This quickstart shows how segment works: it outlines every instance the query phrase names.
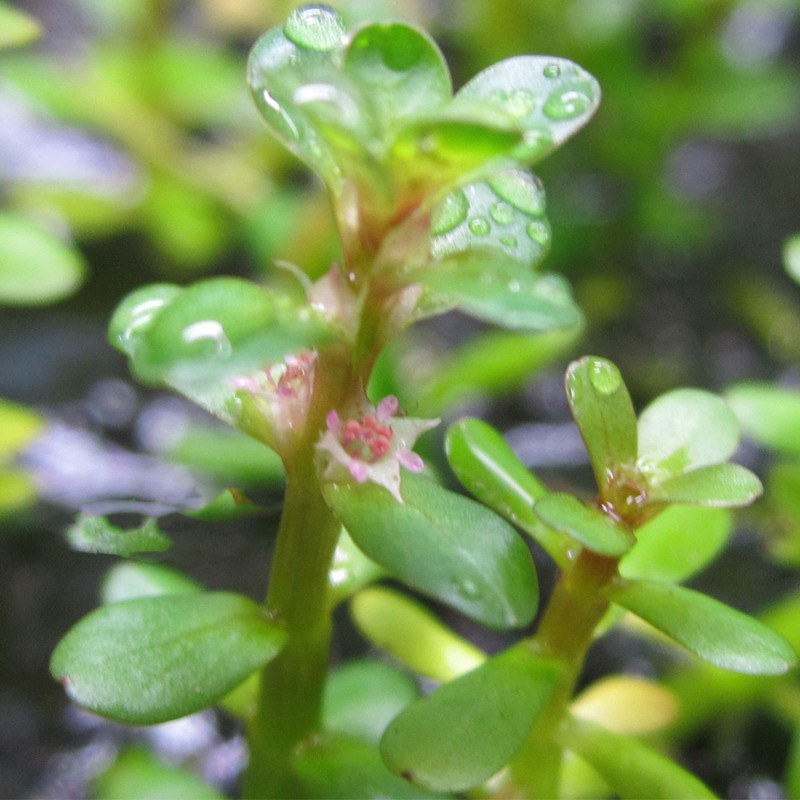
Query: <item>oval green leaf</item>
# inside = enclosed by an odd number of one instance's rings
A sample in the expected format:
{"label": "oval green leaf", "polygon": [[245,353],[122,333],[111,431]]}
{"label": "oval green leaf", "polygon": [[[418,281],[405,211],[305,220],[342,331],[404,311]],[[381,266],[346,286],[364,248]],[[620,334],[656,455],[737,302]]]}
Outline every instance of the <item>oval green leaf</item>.
{"label": "oval green leaf", "polygon": [[86,270],[84,260],[78,251],[23,217],[3,212],[0,216],[0,304],[19,306],[48,304],[58,301],[72,294],[82,283]]}
{"label": "oval green leaf", "polygon": [[760,481],[752,472],[737,464],[713,464],[669,477],[662,481],[651,481],[647,498],[648,502],[693,504],[716,507],[734,507],[749,505],[762,494],[763,488]]}
{"label": "oval green leaf", "polygon": [[747,674],[783,674],[796,664],[797,658],[790,645],[780,636],[755,619],[699,592],[675,585],[646,581],[629,581],[613,587],[608,593],[611,600],[640,617],[703,659],[719,667]]}
{"label": "oval green leaf", "polygon": [[615,521],[601,510],[587,505],[574,496],[566,493],[553,493],[542,498],[536,503],[535,512],[544,523],[556,531],[567,535],[588,549],[599,554],[614,557],[618,557],[630,550],[634,542],[633,535],[622,524]]}
{"label": "oval green leaf", "polygon": [[556,662],[539,658],[523,645],[518,645],[491,659],[476,669],[441,687],[432,694],[412,704],[389,725],[381,743],[381,751],[389,769],[427,788],[437,791],[463,791],[479,785],[500,770],[516,753],[551,695],[560,674],[560,665]]}
{"label": "oval green leaf", "polygon": [[652,580],[668,582],[681,582],[699,572],[721,552],[728,540],[732,530],[731,513],[724,509],[695,506],[671,505],[636,531],[636,543],[631,551],[625,555],[620,563],[619,572],[624,578]]}
{"label": "oval green leaf", "polygon": [[531,621],[538,603],[538,582],[530,553],[524,543],[507,522],[481,505],[444,489],[426,478],[406,472],[402,480],[403,503],[398,503],[385,489],[373,484],[329,484],[323,488],[327,501],[360,549],[406,584],[453,607],[490,627],[504,629],[524,626]]}
{"label": "oval green leaf", "polygon": [[661,480],[665,474],[674,475],[702,467],[727,461],[738,446],[740,431],[736,416],[723,399],[711,393],[694,389],[679,389],[661,396],[647,406],[640,416],[638,425],[640,466]]}
{"label": "oval green leaf", "polygon": [[637,452],[637,426],[635,414],[630,396],[618,368],[608,360],[593,356],[587,356],[570,364],[565,375],[566,392],[573,416],[578,426],[587,449],[595,477],[602,496],[607,499],[612,486],[620,474],[628,471],[636,464]]}
{"label": "oval green leaf", "polygon": [[169,594],[196,593],[202,591],[202,586],[192,579],[180,572],[162,564],[136,561],[125,561],[115,565],[105,576],[101,585],[101,600],[105,605],[137,598]]}
{"label": "oval green leaf", "polygon": [[632,737],[610,732],[595,724],[569,717],[561,726],[558,738],[563,745],[586,760],[623,800],[638,800],[645,798],[656,800],[671,800],[675,798],[713,799],[715,795],[698,779],[659,753],[647,747]]}
{"label": "oval green leaf", "polygon": [[742,383],[732,386],[725,394],[725,398],[733,410],[746,434],[762,445],[779,453],[800,457],[800,392],[794,389],[761,383]]}
{"label": "oval green leaf", "polygon": [[267,619],[262,607],[242,595],[217,592],[166,595],[140,598],[101,607],[80,620],[57,645],[51,660],[51,674],[63,684],[71,700],[90,711],[120,722],[140,725],[155,724],[184,716],[210,706],[275,656],[282,648],[287,635]]}
{"label": "oval green leaf", "polygon": [[413,671],[440,681],[449,681],[485,662],[485,654],[475,646],[446,627],[427,609],[405,596],[386,588],[376,587],[363,590],[351,600],[351,614],[357,627],[367,639]]}

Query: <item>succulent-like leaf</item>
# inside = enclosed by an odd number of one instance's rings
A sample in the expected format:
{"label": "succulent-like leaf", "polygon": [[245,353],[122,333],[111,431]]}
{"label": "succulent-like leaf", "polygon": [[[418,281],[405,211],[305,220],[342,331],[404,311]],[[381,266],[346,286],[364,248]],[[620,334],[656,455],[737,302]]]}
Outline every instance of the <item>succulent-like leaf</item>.
{"label": "succulent-like leaf", "polygon": [[763,488],[760,481],[752,472],[737,464],[713,464],[669,477],[661,481],[652,481],[649,486],[648,501],[659,503],[678,503],[704,505],[715,507],[734,507],[749,505],[762,494]]}

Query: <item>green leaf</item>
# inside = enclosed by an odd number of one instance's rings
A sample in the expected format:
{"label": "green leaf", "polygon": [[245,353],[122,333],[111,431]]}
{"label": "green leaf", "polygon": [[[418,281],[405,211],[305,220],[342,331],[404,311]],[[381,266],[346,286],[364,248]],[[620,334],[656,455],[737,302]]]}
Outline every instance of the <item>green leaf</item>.
{"label": "green leaf", "polygon": [[538,178],[523,170],[506,170],[498,173],[489,181],[470,184],[451,193],[444,201],[433,221],[432,251],[435,258],[443,260],[450,256],[476,249],[496,251],[532,268],[543,260],[550,247],[550,228],[545,216],[546,203],[544,189]]}
{"label": "green leaf", "polygon": [[29,474],[19,470],[2,470],[0,474],[0,518],[18,511],[34,504],[37,497],[37,487]]}
{"label": "green leaf", "polygon": [[81,514],[66,532],[66,539],[73,549],[83,552],[113,554],[127,557],[136,553],[149,552],[161,552],[170,548],[172,542],[159,530],[156,519],[148,518],[138,527],[130,529],[123,529],[110,523],[105,517]]}
{"label": "green leaf", "polygon": [[416,309],[419,317],[433,316],[455,309],[481,320],[512,330],[522,332],[544,332],[574,328],[582,324],[582,316],[574,302],[568,283],[560,276],[553,274],[538,275],[509,257],[500,257],[489,249],[482,252],[474,251],[460,257],[456,257],[414,274],[414,280],[422,285],[426,290]]}
{"label": "green leaf", "polygon": [[403,476],[401,490],[404,502],[399,504],[385,489],[373,484],[328,484],[324,489],[326,500],[361,550],[406,584],[453,607],[490,627],[502,629],[525,626],[533,618],[538,601],[538,585],[534,565],[527,547],[509,524],[481,505],[446,490],[426,478],[406,472]]}
{"label": "green leaf", "polygon": [[440,681],[448,681],[482,664],[485,660],[484,652],[446,627],[427,609],[405,596],[386,588],[374,587],[362,591],[353,598],[350,608],[353,619],[360,632],[371,642],[413,671]]}
{"label": "green leaf", "polygon": [[716,797],[702,782],[670,760],[631,737],[610,732],[595,724],[568,717],[560,728],[558,738],[563,745],[585,759],[623,800],[638,800],[645,798],[656,800],[670,800],[677,798],[709,798]]}
{"label": "green leaf", "polygon": [[533,163],[543,158],[583,126],[596,110],[600,99],[600,90],[597,80],[569,60],[544,56],[517,56],[492,65],[469,81],[455,96],[451,108],[466,113],[480,107],[482,113],[493,112],[505,123],[523,132],[524,140],[514,153],[515,157],[524,162]]}
{"label": "green leaf", "polygon": [[183,292],[182,288],[173,284],[150,284],[135,290],[126,296],[116,308],[109,324],[108,337],[111,344],[130,357],[133,357],[158,314]]}
{"label": "green leaf", "polygon": [[72,700],[90,711],[120,722],[141,725],[160,723],[186,715],[210,706],[276,655],[285,643],[285,633],[268,620],[262,607],[244,596],[216,592],[179,594],[140,598],[101,607],[80,620],[58,644],[51,658],[51,672],[63,685]]}
{"label": "green leaf", "polygon": [[23,217],[6,213],[0,213],[0,304],[17,306],[22,305],[42,305],[58,301],[72,294],[82,283],[86,269],[84,260],[77,250],[64,243],[48,232]]}
{"label": "green leaf", "polygon": [[796,664],[797,659],[793,650],[783,638],[753,618],[701,593],[680,586],[646,581],[629,581],[614,587],[609,591],[609,597],[616,603],[640,617],[703,659],[724,669],[749,674],[783,674]]}
{"label": "green leaf", "polygon": [[137,598],[169,594],[196,593],[202,591],[202,586],[187,576],[165,565],[147,562],[123,561],[111,568],[104,578],[101,587],[101,600],[105,605]]}
{"label": "green leaf", "polygon": [[800,457],[800,391],[793,389],[763,383],[749,382],[734,385],[726,391],[725,397],[739,421],[745,433],[760,444],[779,453]]}
{"label": "green leaf", "polygon": [[399,121],[424,115],[449,100],[452,92],[450,74],[442,54],[433,40],[421,30],[400,22],[378,22],[363,26],[354,33],[344,54],[343,71],[365,92],[372,102],[382,136],[396,128]]}
{"label": "green leaf", "polygon": [[800,234],[794,234],[785,241],[782,254],[784,267],[788,275],[793,278],[796,282],[800,282]]}
{"label": "green leaf", "polygon": [[384,765],[377,748],[368,742],[342,734],[324,734],[311,739],[299,750],[294,759],[293,768],[305,791],[304,797],[321,800],[350,800],[360,798],[367,800],[426,800],[437,796],[423,790],[392,774]]}
{"label": "green leaf", "polygon": [[94,781],[92,796],[110,798],[117,800],[192,800],[224,800],[222,795],[202,781],[199,776],[187,770],[163,763],[154,755],[144,748],[134,747],[123,750],[113,764]]}
{"label": "green leaf", "polygon": [[637,429],[635,413],[628,391],[617,367],[608,360],[590,355],[569,364],[565,379],[567,396],[572,412],[586,446],[595,477],[602,496],[607,499],[614,483],[619,480],[620,474],[633,468],[637,458]]}
{"label": "green leaf", "polygon": [[14,456],[40,433],[44,425],[44,419],[37,413],[23,406],[0,399],[0,463],[7,461]]}
{"label": "green leaf", "polygon": [[412,704],[391,723],[383,737],[381,751],[390,769],[427,788],[437,791],[463,791],[479,785],[497,772],[514,756],[547,702],[560,674],[560,667],[556,662],[539,658],[523,645],[518,645],[491,659],[476,669],[441,687],[432,694]]}
{"label": "green leaf", "polygon": [[587,505],[574,496],[566,493],[555,493],[543,497],[536,503],[535,512],[544,523],[560,533],[566,534],[587,548],[599,554],[614,557],[621,556],[631,548],[634,542],[633,536],[622,524],[615,521],[601,510]]}
{"label": "green leaf", "polygon": [[620,563],[620,573],[623,577],[670,582],[680,582],[699,572],[721,552],[728,540],[732,530],[732,517],[726,509],[674,505],[667,508],[636,531],[636,544]]}
{"label": "green leaf", "polygon": [[663,479],[665,473],[672,475],[727,461],[738,446],[740,432],[738,423],[734,414],[722,398],[704,391],[693,389],[678,389],[662,395],[645,408],[639,419],[639,454],[642,470],[656,475],[658,479]]}
{"label": "green leaf", "polygon": [[418,691],[415,683],[408,675],[380,662],[364,660],[350,662],[333,670],[326,683],[323,710],[323,728],[354,736],[377,744],[389,723],[401,710],[418,697]]}
{"label": "green leaf", "polygon": [[669,477],[662,481],[652,481],[649,487],[648,502],[663,503],[679,503],[723,507],[732,507],[748,505],[762,494],[763,488],[760,481],[752,472],[737,464],[714,464]]}
{"label": "green leaf", "polygon": [[41,27],[36,19],[13,7],[3,0],[0,4],[0,49],[23,45],[35,40],[41,35]]}
{"label": "green leaf", "polygon": [[384,576],[385,570],[365,555],[356,545],[345,529],[342,529],[334,554],[333,562],[329,571],[329,583],[331,591],[330,603],[334,606],[351,596],[364,587]]}

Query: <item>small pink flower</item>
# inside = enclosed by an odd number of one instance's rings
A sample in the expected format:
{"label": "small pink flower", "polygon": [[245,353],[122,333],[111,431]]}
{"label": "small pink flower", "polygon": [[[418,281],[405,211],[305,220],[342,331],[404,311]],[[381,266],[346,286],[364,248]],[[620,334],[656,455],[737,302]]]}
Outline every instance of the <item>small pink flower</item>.
{"label": "small pink flower", "polygon": [[400,466],[417,473],[424,468],[423,460],[410,449],[420,435],[438,424],[439,420],[427,420],[396,416],[398,409],[397,397],[387,396],[374,408],[368,405],[361,416],[355,419],[342,420],[335,410],[329,412],[326,419],[327,429],[316,447],[326,458],[322,474],[323,480],[334,480],[349,476],[358,483],[370,481],[386,488],[398,501],[402,502],[400,491]]}

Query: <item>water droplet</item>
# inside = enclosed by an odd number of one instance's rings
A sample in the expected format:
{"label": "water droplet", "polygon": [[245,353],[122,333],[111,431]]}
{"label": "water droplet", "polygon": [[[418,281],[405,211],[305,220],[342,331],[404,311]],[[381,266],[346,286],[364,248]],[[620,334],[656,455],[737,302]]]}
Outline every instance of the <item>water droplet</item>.
{"label": "water droplet", "polygon": [[555,121],[572,119],[581,115],[591,106],[591,98],[582,91],[575,89],[567,89],[550,94],[543,107],[544,114]]}
{"label": "water droplet", "polygon": [[182,332],[182,340],[190,345],[200,343],[203,350],[206,354],[226,357],[232,354],[232,347],[222,326],[217,320],[203,320],[188,325]]}
{"label": "water droplet", "polygon": [[548,78],[555,78],[559,77],[561,73],[561,69],[558,64],[553,62],[545,66],[543,70],[543,75]]}
{"label": "water droplet", "polygon": [[592,361],[589,367],[589,376],[591,384],[600,394],[609,395],[616,391],[622,383],[622,379],[619,371],[614,365],[607,361],[598,359]]}
{"label": "water droplet", "polygon": [[519,280],[514,279],[508,282],[508,287],[509,291],[513,293],[518,293],[521,289],[521,284]]}
{"label": "water droplet", "polygon": [[479,216],[470,220],[469,225],[469,229],[475,236],[484,237],[488,235],[491,230],[491,226],[488,220]]}
{"label": "water droplet", "polygon": [[549,226],[546,222],[536,221],[529,223],[526,228],[526,232],[531,241],[542,246],[547,246],[550,242],[551,234]]}
{"label": "water droplet", "polygon": [[458,579],[456,583],[456,589],[462,597],[468,600],[476,600],[480,595],[478,587],[475,582],[469,579]]}
{"label": "water droplet", "polygon": [[502,202],[497,202],[492,205],[490,209],[490,214],[493,220],[499,224],[504,225],[508,225],[512,223],[514,218],[514,210],[508,203]]}
{"label": "water droplet", "polygon": [[509,248],[516,248],[518,245],[518,241],[516,237],[509,235],[501,236],[499,240],[501,244]]}
{"label": "water droplet", "polygon": [[448,195],[435,214],[432,224],[432,231],[434,235],[440,235],[448,232],[453,229],[464,221],[466,217],[468,209],[468,201],[464,192],[459,189]]}
{"label": "water droplet", "polygon": [[538,180],[528,173],[517,171],[508,171],[500,174],[488,183],[497,195],[527,215],[538,217],[543,215],[545,210],[545,198],[543,188]]}
{"label": "water droplet", "polygon": [[535,95],[527,89],[516,89],[509,93],[504,104],[507,111],[514,117],[521,118],[529,114],[534,110],[536,103]]}
{"label": "water droplet", "polygon": [[266,109],[276,114],[282,123],[285,130],[284,132],[288,132],[292,138],[299,139],[299,132],[297,126],[289,115],[277,100],[269,93],[267,89],[263,89],[261,93],[261,97],[266,107]]}
{"label": "water droplet", "polygon": [[531,161],[539,159],[552,148],[552,138],[547,130],[540,128],[530,128],[523,133],[523,153],[525,160]]}
{"label": "water droplet", "polygon": [[334,9],[324,5],[308,5],[295,9],[289,16],[284,26],[284,35],[296,45],[301,48],[319,51],[328,51],[334,49],[341,41],[346,31],[343,22]]}

